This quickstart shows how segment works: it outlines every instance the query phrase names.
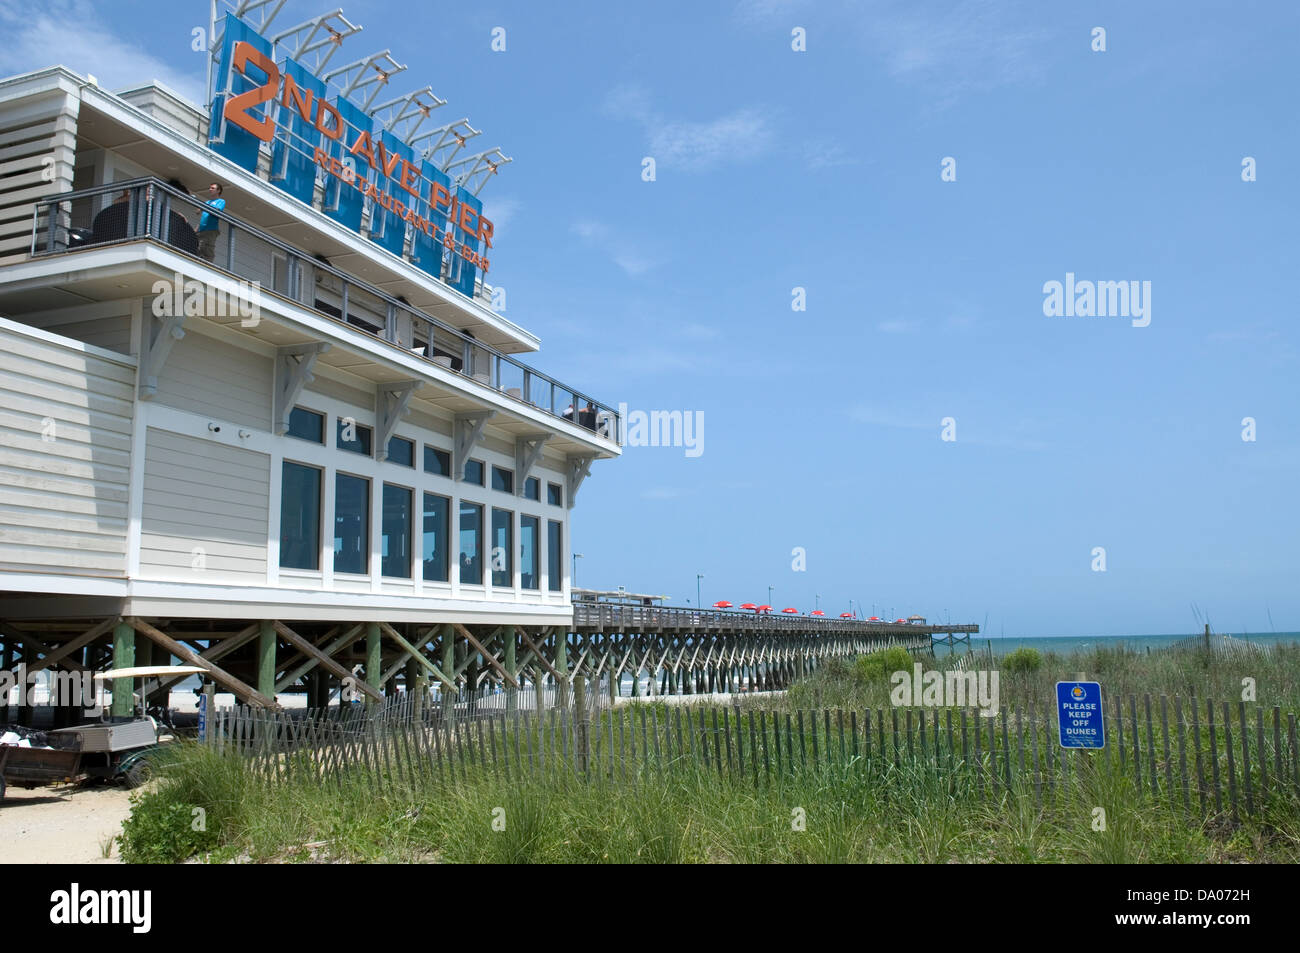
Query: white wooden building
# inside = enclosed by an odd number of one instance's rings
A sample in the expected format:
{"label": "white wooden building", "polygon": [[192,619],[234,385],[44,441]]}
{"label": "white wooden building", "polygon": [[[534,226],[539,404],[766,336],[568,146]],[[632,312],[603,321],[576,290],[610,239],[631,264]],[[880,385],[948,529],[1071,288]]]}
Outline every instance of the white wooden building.
{"label": "white wooden building", "polygon": [[[487,284],[468,296],[324,213],[322,186],[309,206],[273,186],[269,159],[251,174],[207,148],[204,111],[156,84],[114,95],[61,66],[0,81],[0,635],[6,663],[101,667],[111,650],[117,662],[201,658],[219,688],[266,705],[276,692],[307,690],[322,705],[331,684],[355,673],[363,692],[374,697],[400,679],[478,680],[565,666],[555,648],[572,621],[570,514],[593,462],[620,454],[618,413],[519,360],[540,346],[537,337],[492,310]],[[201,192],[219,182],[226,202],[212,262],[195,253]]]}

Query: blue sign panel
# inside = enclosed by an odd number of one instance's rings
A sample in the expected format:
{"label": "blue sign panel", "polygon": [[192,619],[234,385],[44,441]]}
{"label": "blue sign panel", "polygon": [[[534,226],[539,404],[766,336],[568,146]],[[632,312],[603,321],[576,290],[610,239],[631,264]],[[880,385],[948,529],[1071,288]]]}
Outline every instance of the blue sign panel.
{"label": "blue sign panel", "polygon": [[326,85],[305,68],[287,57],[279,66],[285,87],[279,103],[276,134],[272,146],[271,183],[308,205],[312,202],[318,166],[314,158],[316,146],[321,142],[321,134],[316,124],[320,100],[325,99]]}
{"label": "blue sign panel", "polygon": [[384,175],[377,176],[383,198],[372,205],[370,236],[372,241],[396,255],[401,256],[403,252],[406,226],[406,221],[403,213],[405,208],[417,209],[421,200],[399,185],[403,170],[402,159],[411,162],[414,157],[413,150],[388,131],[383,131],[377,137],[383,148],[382,153],[376,145],[376,157],[384,171]]}
{"label": "blue sign panel", "polygon": [[205,692],[199,695],[198,708],[198,740],[202,741],[206,739],[207,733],[207,725],[208,713],[207,708],[208,694]]}
{"label": "blue sign panel", "polygon": [[335,97],[333,104],[343,122],[343,133],[339,138],[331,141],[326,150],[331,156],[338,158],[346,170],[344,179],[331,175],[327,176],[323,212],[334,220],[354,231],[360,230],[364,200],[364,183],[369,180],[371,169],[365,156],[347,151],[357,142],[362,132],[369,133],[372,123],[370,116],[344,97]]}
{"label": "blue sign panel", "polygon": [[[246,93],[251,93],[266,85],[272,77],[253,62],[242,63],[242,70],[234,68],[234,47],[237,42],[245,41],[270,60],[272,53],[272,44],[233,14],[227,14],[220,57],[215,77],[215,92],[210,119],[209,147],[249,171],[255,171],[261,140],[251,132],[228,120],[224,113],[228,99]],[[250,104],[242,109],[254,122],[267,118],[269,103]]]}
{"label": "blue sign panel", "polygon": [[444,255],[443,237],[447,230],[450,199],[454,192],[450,177],[431,162],[424,160],[421,167],[423,177],[429,183],[424,194],[427,201],[421,212],[432,227],[432,235],[418,228],[414,233],[413,261],[419,268],[437,279],[441,280]]}
{"label": "blue sign panel", "polygon": [[1103,721],[1101,687],[1098,682],[1057,682],[1057,711],[1059,722],[1059,741],[1062,748],[1100,749],[1105,747],[1105,731]]}
{"label": "blue sign panel", "polygon": [[447,282],[467,296],[473,297],[477,268],[460,255],[462,244],[476,252],[480,249],[477,233],[482,204],[480,200],[462,187],[456,189],[457,207],[456,221],[452,224],[456,243],[456,254],[452,256],[452,272]]}

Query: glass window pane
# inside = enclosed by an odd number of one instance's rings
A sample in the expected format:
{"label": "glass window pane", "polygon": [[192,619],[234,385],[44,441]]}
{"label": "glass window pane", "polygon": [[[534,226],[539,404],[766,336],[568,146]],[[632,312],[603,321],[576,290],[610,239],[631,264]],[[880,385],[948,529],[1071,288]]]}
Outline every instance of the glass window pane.
{"label": "glass window pane", "polygon": [[426,472],[446,477],[451,475],[450,452],[425,445],[424,451],[424,468]]}
{"label": "glass window pane", "polygon": [[484,465],[482,461],[470,460],[466,462],[464,482],[474,484],[480,486],[484,486]]}
{"label": "glass window pane", "polygon": [[524,494],[527,499],[535,501],[539,501],[540,497],[540,481],[535,477],[530,477],[526,479],[524,487]]}
{"label": "glass window pane", "polygon": [[370,456],[372,445],[372,432],[370,427],[357,424],[352,418],[340,417],[337,423],[337,448]]}
{"label": "glass window pane", "polygon": [[492,489],[495,490],[508,493],[513,493],[514,489],[513,479],[514,475],[512,471],[496,466],[492,466]]}
{"label": "glass window pane", "polygon": [[383,511],[381,527],[382,534],[381,573],[386,576],[409,578],[411,574],[412,496],[411,489],[384,484],[383,489]]}
{"label": "glass window pane", "polygon": [[336,477],[334,548],[334,572],[365,574],[369,569],[369,480],[340,473]]}
{"label": "glass window pane", "polygon": [[563,492],[562,487],[558,484],[552,483],[548,483],[548,501],[549,505],[559,506],[563,506]]}
{"label": "glass window pane", "polygon": [[512,534],[513,512],[493,508],[492,513],[492,585],[496,587],[513,588],[513,555]]}
{"label": "glass window pane", "polygon": [[482,574],[481,544],[483,528],[483,505],[461,501],[459,516],[460,581],[464,584],[481,585],[483,581]]}
{"label": "glass window pane", "polygon": [[387,453],[388,462],[410,467],[414,466],[414,443],[406,439],[394,436],[389,441]]}
{"label": "glass window pane", "polygon": [[548,590],[557,592],[562,591],[563,554],[561,534],[562,524],[556,521],[548,521]]}
{"label": "glass window pane", "polygon": [[450,499],[425,492],[424,497],[423,524],[423,578],[427,581],[447,582],[449,578],[447,557],[448,551],[449,513]]}
{"label": "glass window pane", "polygon": [[312,570],[319,569],[320,540],[321,470],[285,460],[282,471],[281,530],[279,563],[281,567]]}
{"label": "glass window pane", "polygon": [[535,590],[539,588],[539,553],[538,548],[539,518],[534,516],[521,516],[521,585],[523,589]]}
{"label": "glass window pane", "polygon": [[324,415],[301,408],[295,406],[290,413],[288,435],[320,444],[324,443]]}

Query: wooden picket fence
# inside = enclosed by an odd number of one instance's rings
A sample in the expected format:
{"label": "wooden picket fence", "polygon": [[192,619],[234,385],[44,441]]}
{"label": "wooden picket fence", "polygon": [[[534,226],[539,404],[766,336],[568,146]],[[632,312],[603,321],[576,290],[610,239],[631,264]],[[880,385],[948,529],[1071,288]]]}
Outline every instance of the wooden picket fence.
{"label": "wooden picket fence", "polygon": [[764,786],[817,772],[872,773],[901,780],[923,774],[970,795],[995,796],[1008,792],[1033,796],[1039,804],[1104,774],[1127,778],[1134,793],[1209,818],[1239,819],[1258,814],[1276,797],[1294,808],[1300,797],[1296,713],[1255,705],[1148,695],[1104,698],[1106,747],[1098,752],[1060,749],[1054,705],[1004,708],[994,717],[982,717],[976,709],[774,710],[634,703],[609,710],[580,689],[573,705],[545,710],[493,710],[474,718],[458,718],[434,706],[391,705],[368,712],[359,706],[340,712],[292,713],[243,708],[218,713],[209,743],[249,757],[259,775],[271,783],[305,777],[338,784],[349,774],[365,774],[376,791],[413,792],[426,783],[453,784],[483,772],[507,783],[529,777],[566,777],[594,783],[641,784],[688,772]]}

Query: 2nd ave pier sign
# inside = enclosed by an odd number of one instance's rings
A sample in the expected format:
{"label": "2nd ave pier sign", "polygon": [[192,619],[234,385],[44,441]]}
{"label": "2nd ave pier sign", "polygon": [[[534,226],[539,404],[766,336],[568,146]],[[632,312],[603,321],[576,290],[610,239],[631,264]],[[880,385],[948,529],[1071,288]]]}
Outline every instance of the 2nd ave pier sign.
{"label": "2nd ave pier sign", "polygon": [[1102,714],[1101,688],[1098,682],[1073,681],[1056,683],[1057,711],[1059,722],[1059,743],[1062,748],[1083,749],[1099,749],[1105,747],[1105,732]]}

